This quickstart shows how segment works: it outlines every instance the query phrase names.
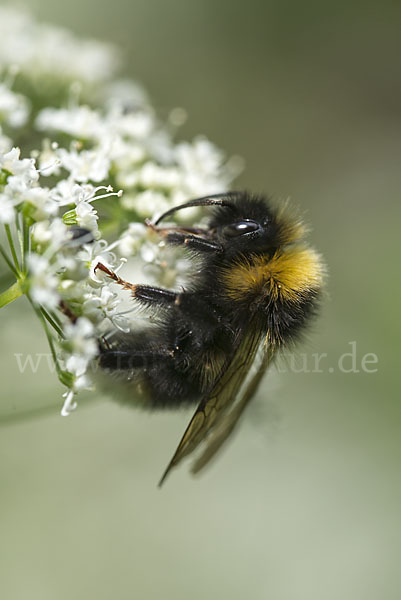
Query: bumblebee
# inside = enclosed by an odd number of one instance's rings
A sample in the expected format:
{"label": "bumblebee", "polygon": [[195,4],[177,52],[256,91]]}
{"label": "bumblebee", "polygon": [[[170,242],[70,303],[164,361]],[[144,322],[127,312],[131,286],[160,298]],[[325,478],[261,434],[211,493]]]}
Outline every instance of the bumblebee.
{"label": "bumblebee", "polygon": [[[117,372],[120,376],[143,390],[145,407],[152,409],[174,408],[196,405],[196,409],[182,438],[160,481],[160,486],[172,468],[203,444],[203,450],[192,466],[192,472],[196,473],[207,464],[233,432],[245,408],[256,392],[265,371],[281,348],[295,342],[317,310],[322,287],[323,266],[319,255],[304,242],[306,229],[301,220],[285,207],[275,208],[263,197],[244,192],[231,192],[196,199],[168,210],[154,222],[147,222],[168,244],[184,247],[199,259],[199,266],[184,290],[177,292],[157,287],[129,283],[100,263],[96,266],[118,284],[129,290],[137,303],[154,311],[159,317],[152,326],[125,334],[118,334],[100,344],[99,367],[108,372]],[[160,223],[177,211],[197,206],[210,207],[211,212],[207,226],[203,228],[171,226],[161,227]],[[137,403],[133,389],[132,404]]]}

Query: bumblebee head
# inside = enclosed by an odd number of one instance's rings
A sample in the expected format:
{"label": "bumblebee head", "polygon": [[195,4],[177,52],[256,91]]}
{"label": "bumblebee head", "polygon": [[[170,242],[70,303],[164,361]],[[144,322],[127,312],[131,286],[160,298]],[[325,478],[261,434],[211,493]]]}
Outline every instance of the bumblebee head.
{"label": "bumblebee head", "polygon": [[155,225],[166,217],[183,208],[198,206],[214,206],[206,234],[219,241],[228,255],[233,256],[237,254],[272,254],[278,249],[299,240],[304,234],[304,228],[301,222],[284,208],[276,209],[269,205],[265,198],[260,196],[240,191],[242,192],[232,192],[196,199],[171,209],[158,218]]}
{"label": "bumblebee head", "polygon": [[222,206],[216,208],[210,220],[209,226],[214,235],[223,246],[228,254],[246,253],[250,252],[254,254],[274,252],[281,244],[280,228],[274,212],[263,198],[244,192],[230,195]]}

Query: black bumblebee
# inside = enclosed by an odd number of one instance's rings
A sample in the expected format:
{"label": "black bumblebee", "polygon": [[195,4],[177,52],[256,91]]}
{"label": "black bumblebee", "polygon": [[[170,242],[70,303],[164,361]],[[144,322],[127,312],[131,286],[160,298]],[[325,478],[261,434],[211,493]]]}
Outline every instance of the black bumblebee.
{"label": "black bumblebee", "polygon": [[[161,480],[160,485],[171,469],[204,442],[205,448],[194,464],[192,471],[197,472],[212,458],[234,429],[244,409],[255,393],[265,370],[280,348],[295,341],[316,311],[321,290],[323,268],[318,254],[304,243],[305,229],[301,221],[285,208],[274,209],[264,198],[244,192],[231,192],[197,199],[171,209],[149,225],[159,233],[169,245],[183,246],[200,258],[200,266],[184,290],[176,292],[152,286],[130,284],[99,262],[97,267],[130,292],[137,302],[158,312],[160,317],[152,327],[126,334],[117,334],[108,341],[102,341],[99,361],[102,369],[118,373],[142,390],[144,406],[152,409],[173,408],[195,404],[197,408]],[[160,222],[181,209],[196,206],[212,207],[208,226],[204,228],[176,227],[159,227]],[[132,403],[138,404],[133,388]],[[258,363],[254,374],[250,369]]]}

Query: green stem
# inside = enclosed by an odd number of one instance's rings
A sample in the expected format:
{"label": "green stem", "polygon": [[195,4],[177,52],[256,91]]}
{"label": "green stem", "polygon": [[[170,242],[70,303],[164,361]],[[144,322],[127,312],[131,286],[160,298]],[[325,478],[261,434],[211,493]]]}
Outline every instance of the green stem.
{"label": "green stem", "polygon": [[4,260],[10,269],[17,278],[18,276],[18,274],[12,263],[8,257],[2,246],[0,244],[0,253],[3,257]]}
{"label": "green stem", "polygon": [[30,226],[28,222],[27,223],[24,217],[23,220],[23,252],[22,259],[23,271],[27,271],[26,261],[26,257],[29,255],[30,251]]}
{"label": "green stem", "polygon": [[[21,271],[24,272],[24,257],[25,259],[24,252],[24,244],[23,231],[24,223],[22,215],[17,215],[15,220],[16,224],[17,234],[19,245],[21,260]],[[21,224],[21,220],[22,222],[22,227]]]}
{"label": "green stem", "polygon": [[55,366],[57,373],[60,377],[62,373],[62,370],[60,366],[58,361],[56,352],[53,339],[48,327],[46,320],[43,315],[40,309],[39,309],[33,304],[31,300],[30,300],[33,307],[37,315],[41,321],[45,330],[45,332],[49,345],[52,356]]}
{"label": "green stem", "polygon": [[63,371],[58,360],[55,347],[53,338],[46,319],[48,315],[45,317],[43,313],[43,309],[37,307],[27,293],[27,297],[33,309],[43,325],[50,349],[55,367],[60,382],[64,385],[70,389],[72,385],[74,380],[74,376],[70,373]]}
{"label": "green stem", "polygon": [[20,272],[20,268],[17,255],[15,248],[14,243],[11,232],[11,228],[10,228],[9,224],[4,224],[11,252],[14,262],[15,268],[18,274]]}
{"label": "green stem", "polygon": [[64,339],[64,334],[60,326],[56,321],[55,317],[50,314],[45,310],[42,307],[41,312],[44,317],[48,322],[55,330],[60,337]]}
{"label": "green stem", "polygon": [[19,280],[12,285],[7,290],[0,294],[0,308],[7,305],[21,296],[23,293]]}

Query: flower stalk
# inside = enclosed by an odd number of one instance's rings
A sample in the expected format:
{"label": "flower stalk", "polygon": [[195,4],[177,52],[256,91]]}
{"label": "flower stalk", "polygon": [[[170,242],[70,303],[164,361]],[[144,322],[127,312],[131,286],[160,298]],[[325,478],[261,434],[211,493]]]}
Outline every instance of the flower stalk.
{"label": "flower stalk", "polygon": [[17,281],[6,290],[0,294],[0,309],[6,306],[23,295],[22,287],[19,281]]}

